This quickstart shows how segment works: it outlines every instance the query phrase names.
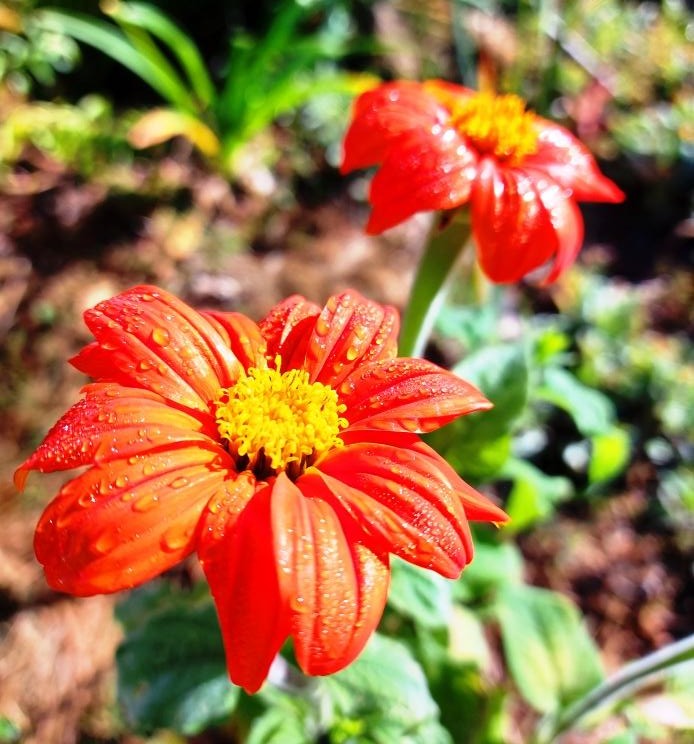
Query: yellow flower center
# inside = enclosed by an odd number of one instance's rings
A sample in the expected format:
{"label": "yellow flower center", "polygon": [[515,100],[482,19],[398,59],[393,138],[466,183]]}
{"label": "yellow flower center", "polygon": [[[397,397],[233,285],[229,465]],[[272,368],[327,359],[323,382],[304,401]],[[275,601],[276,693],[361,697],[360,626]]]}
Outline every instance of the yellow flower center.
{"label": "yellow flower center", "polygon": [[527,156],[537,152],[537,132],[535,126],[535,115],[525,110],[525,102],[516,95],[495,95],[491,93],[481,92],[454,106],[451,116],[451,122],[462,134],[466,136],[479,151],[486,154],[493,154],[501,160],[509,160],[513,164],[518,164]]}
{"label": "yellow flower center", "polygon": [[221,437],[229,441],[229,449],[233,456],[247,459],[247,466],[261,478],[286,469],[291,476],[297,476],[320,455],[343,444],[338,432],[349,423],[339,415],[347,409],[339,403],[336,391],[330,387],[317,382],[310,383],[308,371],[295,369],[280,373],[281,359],[277,355],[274,368],[250,368],[233,387],[221,391],[216,410],[216,421]]}

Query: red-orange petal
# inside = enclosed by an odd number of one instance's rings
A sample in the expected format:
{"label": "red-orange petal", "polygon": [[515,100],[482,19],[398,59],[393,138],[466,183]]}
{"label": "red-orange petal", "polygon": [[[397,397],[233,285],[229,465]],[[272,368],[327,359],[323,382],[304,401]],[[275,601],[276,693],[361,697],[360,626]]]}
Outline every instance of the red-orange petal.
{"label": "red-orange petal", "polygon": [[341,172],[345,173],[382,162],[393,142],[402,135],[416,130],[430,131],[433,126],[444,124],[448,117],[448,111],[419,83],[408,81],[400,81],[381,85],[360,95],[354,104],[351,123],[344,139]]}
{"label": "red-orange petal", "polygon": [[416,131],[400,137],[389,149],[372,181],[368,199],[373,209],[365,231],[370,234],[377,234],[398,224],[418,212],[456,208],[468,201],[478,170],[478,154],[468,146],[458,131],[447,125],[438,125],[428,130]]}
{"label": "red-orange petal", "polygon": [[561,186],[545,178],[539,172],[535,177],[536,190],[550,218],[557,240],[557,248],[552,268],[544,279],[542,284],[548,284],[556,280],[567,268],[573,264],[583,244],[584,231],[583,218],[575,201],[569,197],[565,189]]}
{"label": "red-orange petal", "polygon": [[206,410],[209,402],[216,397],[220,388],[230,386],[238,376],[239,365],[231,350],[217,331],[203,316],[169,293],[156,287],[140,286],[126,291],[85,312],[85,322],[94,334],[96,342],[86,347],[71,360],[75,367],[98,380],[108,380],[153,391],[174,402],[199,410]]}
{"label": "red-orange petal", "polygon": [[387,429],[394,431],[429,432],[462,415],[490,409],[492,405],[475,386],[426,360],[414,358],[399,358],[391,360],[383,360],[358,367],[342,383],[338,389],[340,401],[347,406],[344,414],[351,426]]}
{"label": "red-orange petal", "polygon": [[334,673],[352,662],[362,649],[380,619],[386,599],[389,576],[387,558],[384,554],[378,555],[361,544],[352,544],[333,508],[321,499],[307,498],[297,486],[283,474],[279,475],[273,487],[273,532],[282,593],[290,608],[291,632],[295,642],[295,653],[300,666],[307,674],[318,675]]}
{"label": "red-orange petal", "polygon": [[558,246],[558,236],[538,191],[538,184],[532,176],[521,170],[501,167],[489,158],[483,161],[472,195],[472,209],[473,233],[477,247],[479,262],[486,275],[494,282],[503,283],[519,281],[528,273],[542,266],[555,254]]}
{"label": "red-orange petal", "polygon": [[397,311],[389,306],[384,306],[366,299],[353,289],[330,297],[316,320],[308,343],[304,365],[309,372],[311,380],[335,387],[354,369],[371,361],[394,358],[396,354],[399,319]]}
{"label": "red-orange petal", "polygon": [[246,316],[236,312],[204,311],[200,313],[213,326],[228,345],[234,355],[246,370],[251,367],[256,367],[263,364],[267,351],[267,344],[257,324]]}
{"label": "red-orange petal", "polygon": [[259,324],[260,330],[267,342],[268,347],[267,354],[272,363],[276,355],[281,355],[284,369],[295,368],[300,368],[303,364],[309,339],[317,317],[321,311],[320,307],[298,295],[294,295],[275,306],[270,312]]}
{"label": "red-orange petal", "polygon": [[273,660],[289,632],[289,616],[287,604],[280,592],[277,562],[273,544],[271,487],[266,484],[257,484],[250,473],[242,473],[218,498],[211,501],[201,523],[199,546],[199,557],[211,589],[219,617],[230,680],[252,694],[262,686]]}
{"label": "red-orange petal", "polygon": [[624,199],[624,193],[609,179],[600,172],[593,156],[585,145],[564,128],[550,121],[536,117],[538,132],[538,151],[523,160],[523,167],[533,168],[544,172],[553,180],[572,192],[571,196],[578,201],[619,202]]}
{"label": "red-orange petal", "polygon": [[300,487],[307,493],[311,486],[319,488],[311,479],[321,479],[331,494],[363,530],[373,537],[375,546],[388,549],[408,561],[455,579],[472,557],[473,547],[465,513],[459,496],[435,461],[414,450],[377,442],[352,443],[333,451],[322,459],[301,478]]}
{"label": "red-orange petal", "polygon": [[218,448],[205,449],[199,446],[187,446],[97,465],[66,484],[44,512],[36,530],[34,545],[37,558],[44,568],[48,583],[55,589],[77,595],[113,592],[138,585],[175,565],[194,549],[196,526],[206,502],[220,487],[231,463]]}
{"label": "red-orange petal", "polygon": [[209,443],[217,434],[213,417],[201,413],[196,416],[173,407],[158,394],[139,388],[127,388],[114,383],[95,383],[84,387],[83,392],[85,397],[69,409],[51,429],[37,449],[15,472],[15,482],[21,490],[30,469],[46,472],[76,468],[96,462],[103,463],[116,459],[123,459],[164,446],[170,447],[193,442]]}
{"label": "red-orange petal", "polygon": [[[503,524],[509,520],[508,515],[498,506],[463,480],[447,461],[428,445],[417,437],[410,443],[405,445],[422,456],[428,457],[433,461],[433,465],[456,493],[461,501],[468,521],[482,521]],[[345,433],[345,441],[350,443],[351,437]],[[369,439],[374,440],[373,433],[369,433]],[[362,433],[354,432],[355,438]]]}

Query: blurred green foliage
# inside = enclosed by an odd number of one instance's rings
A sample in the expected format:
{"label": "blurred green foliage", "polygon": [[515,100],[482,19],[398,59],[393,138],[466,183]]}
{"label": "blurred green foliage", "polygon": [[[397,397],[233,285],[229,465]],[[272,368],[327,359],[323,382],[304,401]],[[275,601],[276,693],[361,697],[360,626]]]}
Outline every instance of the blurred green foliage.
{"label": "blurred green foliage", "polygon": [[166,109],[153,109],[145,113],[129,132],[129,139],[135,147],[143,148],[158,144],[176,136],[186,137],[205,155],[228,172],[235,173],[244,167],[242,149],[280,116],[292,112],[319,94],[340,92],[354,94],[370,83],[371,78],[343,72],[336,62],[346,54],[353,32],[349,17],[339,5],[319,0],[308,2],[285,0],[278,4],[263,35],[256,38],[240,30],[230,33],[228,59],[216,75],[212,73],[201,51],[190,36],[169,17],[154,5],[115,0],[101,4],[112,23],[94,16],[57,9],[45,9],[35,14],[34,20],[41,28],[95,47],[128,69],[154,90],[168,105]]}
{"label": "blurred green foliage", "polygon": [[16,0],[0,3],[0,84],[5,84],[18,94],[28,94],[36,82],[46,87],[54,85],[57,73],[65,73],[71,71],[79,60],[79,51],[76,43],[68,36],[57,31],[44,29],[36,23],[35,4],[34,0]]}

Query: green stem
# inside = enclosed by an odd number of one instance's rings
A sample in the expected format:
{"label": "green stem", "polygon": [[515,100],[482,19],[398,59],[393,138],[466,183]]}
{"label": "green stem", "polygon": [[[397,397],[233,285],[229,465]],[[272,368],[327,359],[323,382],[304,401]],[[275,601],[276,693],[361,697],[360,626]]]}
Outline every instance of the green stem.
{"label": "green stem", "polygon": [[541,722],[535,741],[539,744],[546,742],[554,742],[559,735],[570,729],[583,717],[609,702],[621,701],[627,699],[640,689],[660,680],[674,666],[694,659],[694,634],[693,634],[626,665],[615,674],[563,711],[554,719],[545,719]]}
{"label": "green stem", "polygon": [[464,263],[472,270],[475,262],[468,258],[474,254],[466,249],[470,243],[471,228],[468,210],[459,210],[451,217],[450,213],[442,213],[434,223],[414,280],[407,309],[404,314],[399,343],[399,354],[404,357],[421,356],[424,351],[438,313],[450,289],[452,281]]}

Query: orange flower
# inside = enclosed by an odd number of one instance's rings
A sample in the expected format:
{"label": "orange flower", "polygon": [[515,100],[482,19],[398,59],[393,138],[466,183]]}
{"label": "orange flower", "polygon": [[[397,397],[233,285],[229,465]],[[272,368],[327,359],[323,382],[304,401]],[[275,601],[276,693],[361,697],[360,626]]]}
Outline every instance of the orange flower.
{"label": "orange flower", "polygon": [[382,616],[389,579],[389,553],[454,578],[473,557],[468,520],[505,521],[507,515],[469,486],[413,432],[430,431],[461,415],[491,406],[475,387],[425,360],[396,358],[397,313],[349,291],[330,298],[323,309],[295,295],[279,305],[258,325],[239,313],[197,312],[161,289],[142,286],[127,291],[85,312],[85,320],[96,339],[73,358],[73,366],[96,379],[16,472],[15,481],[21,489],[30,470],[49,471],[88,466],[87,470],[67,483],[41,516],[35,536],[35,551],[52,588],[78,595],[113,592],[141,584],[197,551],[218,609],[231,680],[252,693],[261,687],[273,658],[287,637],[292,636],[299,666],[308,674],[328,674],[342,669],[358,655]]}
{"label": "orange flower", "polygon": [[567,130],[525,110],[525,104],[518,96],[483,93],[440,81],[416,82],[402,81],[384,84],[361,95],[356,102],[351,123],[344,141],[343,173],[377,164],[381,166],[372,182],[369,199],[373,208],[366,230],[376,235],[420,211],[454,209],[470,201],[473,233],[482,270],[495,282],[514,282],[554,258],[554,264],[545,281],[552,282],[575,260],[583,240],[583,222],[576,201],[619,202],[625,195],[600,173],[590,152]]}

